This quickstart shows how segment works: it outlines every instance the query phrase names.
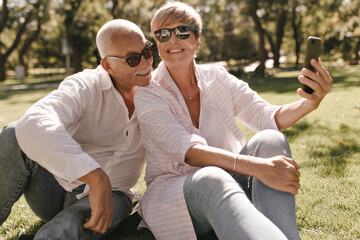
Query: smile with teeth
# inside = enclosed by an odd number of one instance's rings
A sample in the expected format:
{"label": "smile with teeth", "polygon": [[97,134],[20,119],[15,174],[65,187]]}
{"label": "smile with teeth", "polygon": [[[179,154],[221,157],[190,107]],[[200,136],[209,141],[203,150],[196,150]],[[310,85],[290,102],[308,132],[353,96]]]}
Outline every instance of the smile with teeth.
{"label": "smile with teeth", "polygon": [[146,71],[148,72],[141,73],[137,73],[136,76],[147,76],[150,72],[150,70]]}
{"label": "smile with teeth", "polygon": [[169,50],[166,52],[171,53],[178,53],[184,51],[184,49],[175,49],[173,50]]}

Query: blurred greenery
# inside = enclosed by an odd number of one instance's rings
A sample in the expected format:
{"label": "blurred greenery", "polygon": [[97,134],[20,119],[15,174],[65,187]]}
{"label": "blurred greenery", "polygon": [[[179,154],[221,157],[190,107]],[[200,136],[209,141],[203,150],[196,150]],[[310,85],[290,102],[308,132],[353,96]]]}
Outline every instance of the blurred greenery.
{"label": "blurred greenery", "polygon": [[[241,1],[234,0],[183,0],[198,11],[202,17],[204,25],[204,29],[201,46],[197,58],[198,62],[224,61],[228,63],[243,61],[251,62],[259,60],[262,65],[267,58],[274,58],[276,68],[281,56],[285,56],[286,62],[291,63],[301,64],[307,36],[312,35],[321,37],[323,41],[322,56],[324,60],[343,62],[353,64],[359,64],[360,40],[360,2],[356,0],[248,0]],[[99,58],[96,48],[95,39],[98,29],[106,22],[115,18],[122,18],[130,20],[139,25],[147,37],[151,40],[150,21],[154,13],[165,1],[161,0],[101,0],[97,1],[85,0],[57,0],[53,1],[39,0],[26,1],[22,0],[0,0],[1,6],[0,37],[0,81],[4,81],[8,77],[1,78],[1,72],[5,70],[14,70],[16,65],[25,64],[28,69],[39,68],[66,68],[65,56],[62,51],[62,42],[65,38],[72,49],[70,59],[72,70],[76,72],[82,69],[95,67],[99,62]],[[154,66],[159,63],[160,58],[156,56]],[[29,47],[24,47],[30,41]],[[39,27],[39,34],[35,34]],[[33,35],[34,39],[30,40]]]}

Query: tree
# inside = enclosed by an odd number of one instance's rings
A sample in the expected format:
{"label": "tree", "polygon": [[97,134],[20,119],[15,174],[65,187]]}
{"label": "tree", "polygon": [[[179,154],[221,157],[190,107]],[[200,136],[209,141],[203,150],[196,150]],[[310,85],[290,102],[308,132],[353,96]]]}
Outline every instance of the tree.
{"label": "tree", "polygon": [[296,62],[296,68],[299,64],[299,62],[300,48],[302,40],[300,31],[302,22],[302,18],[298,13],[300,9],[300,4],[298,0],[293,0],[290,2],[291,14],[291,25],[293,32],[293,36],[295,44],[295,50]]}
{"label": "tree", "polygon": [[31,23],[29,23],[27,28],[24,34],[25,38],[24,42],[18,51],[18,54],[19,64],[25,66],[25,75],[27,75],[27,63],[25,63],[24,57],[31,45],[38,37],[41,31],[41,29],[42,25],[46,23],[49,19],[48,9],[49,5],[49,2],[45,0],[41,1],[39,1],[39,5],[37,9],[35,9],[34,16],[34,21]]}
{"label": "tree", "polygon": [[111,17],[104,7],[103,2],[99,2],[87,0],[63,0],[65,2],[57,7],[59,15],[62,17],[64,24],[64,34],[72,50],[72,65],[76,73],[83,69],[83,64],[87,65],[84,67],[93,67],[99,64],[95,41],[97,32],[103,24],[111,19]]}
{"label": "tree", "polygon": [[65,3],[65,7],[63,12],[65,18],[64,22],[65,26],[65,30],[66,38],[71,48],[73,53],[74,71],[78,72],[82,70],[82,43],[81,39],[79,39],[78,35],[80,30],[75,19],[76,14],[78,10],[80,7],[82,0],[65,0],[64,5]]}
{"label": "tree", "polygon": [[265,31],[258,15],[259,5],[259,1],[257,0],[248,0],[249,7],[249,11],[250,15],[254,22],[256,31],[257,31],[259,40],[258,45],[259,56],[260,62],[259,66],[256,68],[255,72],[261,75],[265,75],[265,62],[267,58],[266,56],[265,43]]}
{"label": "tree", "polygon": [[[26,28],[31,21],[33,21],[34,11],[35,13],[41,4],[41,1],[28,1],[23,4],[23,6],[17,6],[13,3],[8,4],[7,0],[2,0],[2,7],[0,23],[0,36],[2,36],[6,30],[9,36],[12,32],[16,35],[12,38],[7,38],[3,41],[1,37],[0,46],[0,81],[4,81],[6,78],[6,63],[8,58],[13,51],[17,48],[26,29]],[[13,31],[15,28],[15,32]],[[8,6],[11,5],[11,7]]]}
{"label": "tree", "polygon": [[[270,1],[259,1],[260,8],[257,10],[263,12],[262,17],[260,21],[262,20],[262,25],[268,26],[264,30],[265,35],[267,38],[271,48],[271,52],[273,53],[274,67],[280,67],[280,55],[281,45],[283,40],[284,34],[284,30],[287,18],[288,12],[288,0],[272,0]],[[271,30],[274,25],[275,31]]]}

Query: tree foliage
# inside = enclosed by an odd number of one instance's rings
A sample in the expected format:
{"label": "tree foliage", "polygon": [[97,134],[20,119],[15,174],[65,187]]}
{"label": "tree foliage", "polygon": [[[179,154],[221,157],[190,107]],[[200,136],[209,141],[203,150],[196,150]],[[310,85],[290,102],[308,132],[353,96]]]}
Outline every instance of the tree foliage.
{"label": "tree foliage", "polygon": [[[323,48],[322,57],[331,60],[342,59],[355,65],[359,62],[360,42],[360,2],[355,0],[247,0],[243,1],[233,0],[183,0],[198,11],[202,17],[204,26],[200,49],[197,57],[197,61],[225,61],[239,63],[260,60],[258,71],[264,75],[265,69],[265,61],[270,57],[274,59],[274,67],[280,67],[279,57],[284,54],[289,61],[300,64],[305,46],[305,39],[310,35],[320,36],[323,41]],[[87,68],[95,67],[99,62],[95,41],[97,31],[106,22],[115,18],[123,18],[134,22],[142,29],[149,40],[153,41],[150,29],[150,22],[154,12],[166,1],[162,0],[102,0],[98,1],[84,0],[57,0],[53,1],[39,0],[0,0],[1,5],[0,28],[0,64],[3,80],[5,72],[5,63],[11,68],[18,64],[24,64],[30,67],[65,67],[65,57],[61,50],[61,39],[66,37],[72,49],[71,64],[75,72]],[[155,57],[155,63],[159,62],[161,58]]]}
{"label": "tree foliage", "polygon": [[14,50],[18,48],[19,58],[21,64],[26,64],[23,60],[23,56],[29,48],[31,44],[39,35],[44,20],[47,20],[47,1],[43,0],[23,1],[11,1],[3,0],[2,3],[0,22],[0,81],[4,81],[6,78],[6,63],[10,55]]}

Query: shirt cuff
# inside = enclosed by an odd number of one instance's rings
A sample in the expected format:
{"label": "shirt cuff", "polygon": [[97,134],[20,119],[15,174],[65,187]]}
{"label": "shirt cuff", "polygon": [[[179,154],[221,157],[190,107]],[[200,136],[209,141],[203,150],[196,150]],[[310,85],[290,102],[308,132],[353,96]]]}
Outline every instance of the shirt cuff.
{"label": "shirt cuff", "polygon": [[197,144],[206,145],[208,145],[206,139],[198,135],[194,134],[190,134],[189,136],[190,136],[189,140],[184,143],[183,146],[181,153],[179,157],[179,162],[184,163],[185,163],[185,157],[188,150],[193,146]]}
{"label": "shirt cuff", "polygon": [[64,189],[68,191],[72,191],[75,188],[85,183],[79,180],[78,179],[86,175],[96,169],[101,168],[101,166],[93,159],[87,154],[86,153],[82,153],[75,158],[66,165],[65,176],[65,178],[60,177],[56,176],[56,178],[59,183]]}
{"label": "shirt cuff", "polygon": [[279,128],[278,128],[275,118],[275,114],[285,105],[280,105],[282,106],[276,106],[275,110],[273,112],[270,117],[270,124],[269,129],[273,129],[279,131]]}

